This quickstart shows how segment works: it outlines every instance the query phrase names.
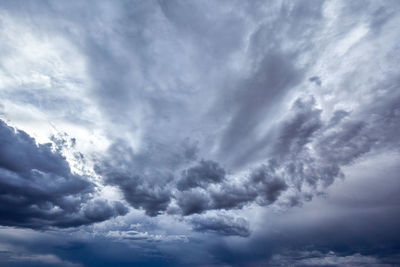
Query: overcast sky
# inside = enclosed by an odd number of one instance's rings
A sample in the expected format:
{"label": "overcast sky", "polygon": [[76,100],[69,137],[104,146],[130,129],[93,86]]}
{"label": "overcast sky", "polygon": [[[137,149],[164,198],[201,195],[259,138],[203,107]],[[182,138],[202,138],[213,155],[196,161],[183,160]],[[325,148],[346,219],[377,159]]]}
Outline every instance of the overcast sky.
{"label": "overcast sky", "polygon": [[38,1],[0,0],[0,266],[400,266],[400,0],[372,1],[316,1],[207,0],[111,1]]}

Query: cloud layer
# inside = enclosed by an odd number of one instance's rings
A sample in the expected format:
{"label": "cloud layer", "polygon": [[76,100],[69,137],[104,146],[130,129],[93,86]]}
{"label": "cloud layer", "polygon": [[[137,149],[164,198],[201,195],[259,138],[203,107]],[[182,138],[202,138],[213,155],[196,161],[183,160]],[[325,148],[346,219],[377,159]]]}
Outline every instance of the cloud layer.
{"label": "cloud layer", "polygon": [[93,200],[94,185],[83,177],[72,173],[68,163],[62,155],[52,150],[51,144],[36,144],[35,140],[24,132],[10,127],[0,120],[0,224],[8,226],[17,226],[33,228],[62,227],[73,227],[90,224],[106,220],[113,217],[126,214],[128,209],[119,202],[111,203],[105,200]]}
{"label": "cloud layer", "polygon": [[[106,0],[78,2],[58,1],[27,2],[17,0],[0,2],[0,82],[0,226],[0,265],[2,252],[8,255],[3,262],[18,265],[32,259],[45,265],[52,264],[174,266],[212,265],[231,266],[341,266],[389,266],[399,264],[397,225],[399,221],[398,177],[400,140],[399,40],[400,6],[397,0],[377,1],[230,1],[112,1]],[[34,236],[36,241],[28,242],[24,235]]]}

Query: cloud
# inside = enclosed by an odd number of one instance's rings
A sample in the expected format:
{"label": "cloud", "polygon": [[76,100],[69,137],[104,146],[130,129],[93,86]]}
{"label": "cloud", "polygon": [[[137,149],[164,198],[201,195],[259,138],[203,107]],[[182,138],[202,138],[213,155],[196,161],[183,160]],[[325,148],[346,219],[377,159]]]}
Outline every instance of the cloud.
{"label": "cloud", "polygon": [[139,240],[150,242],[188,242],[188,240],[186,236],[182,235],[170,235],[156,234],[152,234],[148,232],[142,232],[134,230],[129,230],[125,231],[111,231],[107,233],[107,237],[109,237],[130,242],[133,241],[141,241]]}
{"label": "cloud", "polygon": [[239,217],[240,218],[236,218],[229,216],[219,215],[217,216],[197,216],[193,217],[190,221],[193,226],[193,230],[200,232],[207,232],[216,233],[220,235],[229,236],[236,236],[247,237],[250,235],[249,222],[243,218]]}
{"label": "cloud", "polygon": [[244,242],[234,244],[222,242],[215,244],[209,244],[211,253],[220,259],[223,263],[238,266],[252,266],[256,265],[279,266],[295,265],[304,266],[325,266],[322,262],[326,261],[328,265],[339,266],[347,264],[359,265],[396,266],[399,262],[398,246],[399,248],[397,225],[400,219],[399,212],[399,195],[397,191],[399,181],[397,173],[400,167],[398,163],[399,157],[397,152],[377,154],[367,156],[353,165],[343,168],[347,179],[339,181],[327,189],[327,196],[317,197],[311,202],[307,202],[303,206],[277,212],[270,209],[256,210],[247,217],[259,216],[251,221],[253,227],[251,236]]}
{"label": "cloud", "polygon": [[60,153],[52,150],[51,144],[38,144],[25,132],[10,127],[0,120],[0,224],[5,225],[35,228],[60,227],[74,227],[102,221],[127,213],[127,208],[118,202],[110,203],[105,200],[92,200],[92,194],[95,186],[84,177],[72,173],[68,163]]}
{"label": "cloud", "polygon": [[321,86],[322,84],[322,83],[321,79],[317,76],[312,76],[314,77],[310,77],[309,80],[310,82],[314,82],[316,85]]}
{"label": "cloud", "polygon": [[292,252],[285,255],[275,255],[269,263],[272,266],[282,266],[286,265],[307,266],[344,266],[348,267],[365,266],[386,266],[388,267],[393,265],[387,264],[381,262],[381,260],[371,256],[366,256],[356,253],[352,255],[348,255],[344,256],[338,255],[332,251],[325,254],[318,251],[304,251],[302,252]]}
{"label": "cloud", "polygon": [[[231,175],[226,175],[227,171],[214,161],[200,160],[197,164],[182,171],[180,176],[170,165],[156,166],[154,170],[142,172],[140,164],[136,171],[140,174],[119,173],[117,169],[129,168],[129,160],[116,161],[117,166],[109,167],[107,172],[98,171],[100,175],[105,175],[107,183],[120,187],[125,197],[134,208],[143,208],[148,215],[154,216],[167,211],[173,201],[182,214],[186,216],[211,210],[225,210],[240,209],[247,205],[256,204],[264,206],[278,203],[290,206],[299,205],[304,201],[309,201],[314,194],[319,194],[337,178],[344,177],[341,168],[352,163],[387,138],[386,133],[379,136],[375,133],[379,130],[378,121],[361,121],[356,118],[351,118],[351,113],[341,110],[336,110],[331,117],[326,120],[322,120],[322,110],[316,107],[317,103],[312,95],[295,100],[290,111],[282,120],[278,122],[272,134],[274,141],[269,154],[266,158],[265,162],[237,180]],[[186,166],[184,154],[184,150],[176,150],[174,157],[178,160],[173,166]],[[142,156],[131,153],[131,160],[139,159],[139,164]],[[100,162],[99,165],[109,166],[109,162]],[[115,169],[115,174],[109,171]],[[152,156],[148,154],[144,159]],[[281,195],[286,195],[280,200]],[[190,162],[195,159],[191,157]],[[145,169],[149,168],[144,164]]]}
{"label": "cloud", "polygon": [[261,205],[268,205],[273,203],[277,200],[281,193],[287,189],[286,182],[278,177],[269,176],[264,167],[261,167],[251,173],[250,177],[244,179],[238,184],[232,184],[227,180],[220,183],[216,186],[208,188],[207,190],[201,189],[193,189],[189,191],[185,190],[177,195],[177,205],[181,208],[184,215],[188,215],[196,213],[202,213],[208,210],[222,210],[239,209],[248,204],[255,202]]}
{"label": "cloud", "polygon": [[9,266],[16,266],[35,265],[56,266],[60,266],[60,265],[68,267],[82,267],[83,265],[74,263],[67,261],[61,259],[55,255],[51,254],[42,254],[16,253],[12,251],[1,251],[3,256],[1,261]]}
{"label": "cloud", "polygon": [[[220,1],[216,2],[146,1],[98,1],[75,3],[61,1],[26,4],[22,1],[6,1],[0,4],[1,30],[0,43],[2,50],[0,72],[0,115],[27,132],[36,139],[1,125],[0,167],[0,224],[36,228],[81,226],[104,221],[72,235],[88,234],[104,236],[94,241],[85,241],[76,254],[91,253],[105,261],[101,264],[131,264],[132,251],[144,251],[161,264],[198,265],[268,265],[275,254],[290,264],[311,265],[338,263],[383,264],[391,261],[382,260],[385,249],[392,258],[396,249],[397,197],[385,194],[397,185],[393,180],[379,183],[382,177],[390,177],[393,167],[368,179],[379,181],[374,186],[390,204],[365,189],[366,181],[340,197],[342,204],[338,213],[332,206],[314,206],[315,214],[306,205],[320,203],[343,178],[354,179],[345,171],[370,156],[398,153],[400,146],[400,109],[398,33],[400,5],[395,1],[320,1],[316,3],[285,1]],[[65,150],[34,142],[47,138],[53,127],[74,136],[77,153],[63,158]],[[130,204],[132,216],[145,217],[149,229],[127,230],[127,217],[106,220],[128,212],[122,203],[108,201],[110,195]],[[161,254],[164,237],[188,235],[186,246],[169,244]],[[69,162],[75,154],[82,168],[75,174],[75,164]],[[359,168],[372,172],[379,166],[373,162]],[[370,202],[352,198],[368,191]],[[94,180],[84,174],[93,164],[95,168]],[[319,217],[335,213],[334,223]],[[58,147],[70,144],[52,138]],[[41,251],[38,255],[59,255],[52,252]],[[200,232],[214,233],[212,240],[205,235]],[[315,217],[319,218],[315,223],[305,224]],[[196,260],[182,259],[192,254]],[[108,230],[112,235],[104,237]]]}
{"label": "cloud", "polygon": [[[156,216],[161,212],[166,210],[168,205],[170,201],[170,194],[166,189],[159,185],[145,182],[147,178],[136,175],[128,175],[121,173],[108,173],[105,181],[109,184],[118,186],[121,190],[125,197],[126,201],[136,208],[143,208],[148,216]],[[100,173],[104,175],[104,173],[98,172]]]}
{"label": "cloud", "polygon": [[185,190],[196,187],[203,187],[210,183],[218,183],[222,182],[225,178],[225,170],[219,166],[217,162],[201,160],[198,166],[195,166],[183,171],[182,178],[178,181],[177,185],[177,189],[182,191]]}
{"label": "cloud", "polygon": [[[301,72],[296,70],[290,55],[283,54],[279,51],[271,51],[269,54],[265,55],[262,61],[255,66],[256,70],[252,75],[243,82],[244,83],[236,93],[232,105],[235,109],[232,113],[229,123],[225,130],[221,139],[220,152],[223,155],[235,155],[237,151],[240,156],[240,151],[247,142],[253,140],[257,132],[257,128],[267,113],[274,108],[274,103],[280,102],[286,92],[300,80]],[[242,164],[238,160],[236,164]]]}

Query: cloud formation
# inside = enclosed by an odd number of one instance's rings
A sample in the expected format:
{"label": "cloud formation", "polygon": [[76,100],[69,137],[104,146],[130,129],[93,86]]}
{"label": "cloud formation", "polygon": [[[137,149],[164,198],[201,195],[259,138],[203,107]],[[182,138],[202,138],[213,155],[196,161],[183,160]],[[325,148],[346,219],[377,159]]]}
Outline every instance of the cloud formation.
{"label": "cloud formation", "polygon": [[[0,118],[21,131],[0,122],[0,225],[6,225],[0,246],[27,248],[20,251],[22,262],[25,255],[57,261],[99,266],[122,265],[205,266],[306,265],[398,265],[398,183],[400,115],[399,43],[400,7],[398,1],[291,1],[177,1],[173,0],[127,1],[91,0],[83,2],[56,1],[28,2],[16,0],[0,2],[0,49],[5,53],[0,53]],[[37,230],[23,232],[44,236],[42,241],[29,243],[20,236],[24,226]],[[74,138],[66,142],[60,131]],[[53,239],[67,239],[64,243]]]}
{"label": "cloud formation", "polygon": [[195,231],[202,232],[208,232],[220,234],[226,236],[235,236],[248,237],[250,234],[249,223],[243,218],[236,218],[228,216],[220,216],[216,217],[210,216],[205,217],[198,216],[191,218],[191,222]]}
{"label": "cloud formation", "polygon": [[0,120],[0,225],[17,226],[35,228],[62,227],[76,227],[106,220],[113,217],[127,214],[127,209],[121,202],[110,203],[105,200],[93,200],[91,195],[94,191],[94,185],[84,177],[72,173],[68,163],[60,153],[52,150],[51,144],[36,144],[35,140],[26,133],[20,130],[16,130]]}

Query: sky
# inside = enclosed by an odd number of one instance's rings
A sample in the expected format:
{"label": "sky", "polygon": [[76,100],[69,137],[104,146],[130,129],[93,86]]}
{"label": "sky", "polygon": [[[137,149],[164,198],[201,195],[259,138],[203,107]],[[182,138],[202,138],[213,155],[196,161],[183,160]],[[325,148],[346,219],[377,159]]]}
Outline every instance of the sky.
{"label": "sky", "polygon": [[0,266],[365,266],[400,266],[400,14],[400,0],[360,1],[196,0],[125,1],[121,0],[49,1],[0,0]]}

